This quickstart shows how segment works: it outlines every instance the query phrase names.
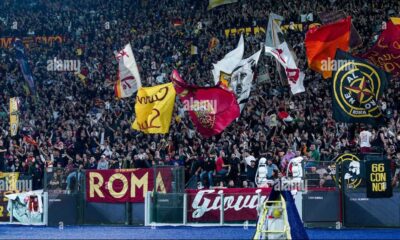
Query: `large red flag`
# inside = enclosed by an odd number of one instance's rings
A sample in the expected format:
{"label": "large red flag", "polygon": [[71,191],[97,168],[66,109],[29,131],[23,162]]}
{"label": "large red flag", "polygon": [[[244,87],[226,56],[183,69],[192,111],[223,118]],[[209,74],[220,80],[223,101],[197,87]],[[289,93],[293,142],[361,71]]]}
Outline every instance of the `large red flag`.
{"label": "large red flag", "polygon": [[392,78],[400,78],[400,25],[395,25],[392,21],[388,21],[386,25],[386,29],[382,32],[374,46],[367,52],[361,56],[371,61],[375,65],[392,74]]}
{"label": "large red flag", "polygon": [[305,42],[307,58],[310,69],[318,72],[322,74],[325,79],[331,77],[332,73],[332,69],[330,69],[331,64],[329,63],[334,60],[337,48],[345,51],[349,51],[350,33],[351,21],[351,17],[347,17],[347,18],[331,24],[325,25],[321,27],[317,28],[312,28],[306,33]]}
{"label": "large red flag", "polygon": [[210,137],[219,134],[237,118],[240,116],[240,110],[234,93],[226,89],[219,85],[212,87],[201,87],[189,85],[182,79],[177,70],[174,70],[171,77],[175,87],[176,92],[184,106],[185,110],[189,112],[190,117],[200,134],[205,137]]}

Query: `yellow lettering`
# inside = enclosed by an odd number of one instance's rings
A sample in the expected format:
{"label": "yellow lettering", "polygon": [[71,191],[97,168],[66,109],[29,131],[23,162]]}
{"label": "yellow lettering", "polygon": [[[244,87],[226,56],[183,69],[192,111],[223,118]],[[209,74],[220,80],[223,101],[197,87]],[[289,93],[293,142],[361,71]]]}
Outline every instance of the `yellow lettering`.
{"label": "yellow lettering", "polygon": [[230,29],[230,34],[234,36],[237,34],[237,29],[233,28],[234,29]]}
{"label": "yellow lettering", "polygon": [[386,181],[386,173],[372,173],[370,177],[371,182],[379,182]]}
{"label": "yellow lettering", "polygon": [[399,55],[395,54],[390,54],[391,58],[396,59],[400,58],[400,53]]}
{"label": "yellow lettering", "polygon": [[9,38],[5,37],[4,38],[0,38],[0,46],[3,48],[9,48],[11,45],[13,38],[7,37]]}
{"label": "yellow lettering", "polygon": [[377,46],[381,48],[388,48],[389,46],[384,44],[384,38],[383,37],[377,42]]}
{"label": "yellow lettering", "polygon": [[136,187],[141,188],[143,188],[143,198],[145,197],[148,190],[148,172],[146,172],[139,180],[133,172],[131,175],[131,197],[134,198],[136,197]]}
{"label": "yellow lettering", "polygon": [[[161,172],[159,172],[156,179],[156,184],[155,188],[157,192],[166,193],[166,190],[164,182],[162,177]],[[160,191],[157,190],[160,189]]]}
{"label": "yellow lettering", "polygon": [[373,183],[372,186],[372,191],[377,192],[381,192],[386,190],[386,183],[384,182],[380,183]]}
{"label": "yellow lettering", "polygon": [[225,29],[225,34],[226,38],[228,38],[230,33],[230,29]]}
{"label": "yellow lettering", "polygon": [[[104,194],[101,192],[100,187],[103,185],[104,181],[104,180],[101,174],[96,172],[89,172],[89,195],[91,198],[95,197],[95,192],[99,197],[104,198]],[[99,180],[98,181],[98,183],[95,183],[95,179]]]}
{"label": "yellow lettering", "polygon": [[395,49],[399,49],[400,51],[400,42],[398,41],[394,41],[393,44],[393,46]]}
{"label": "yellow lettering", "polygon": [[[128,189],[128,181],[126,177],[122,174],[120,173],[116,173],[111,176],[108,182],[108,189],[111,195],[115,198],[122,198],[126,193]],[[120,192],[116,192],[113,187],[113,184],[115,180],[119,180],[122,181],[123,185],[123,186]]]}

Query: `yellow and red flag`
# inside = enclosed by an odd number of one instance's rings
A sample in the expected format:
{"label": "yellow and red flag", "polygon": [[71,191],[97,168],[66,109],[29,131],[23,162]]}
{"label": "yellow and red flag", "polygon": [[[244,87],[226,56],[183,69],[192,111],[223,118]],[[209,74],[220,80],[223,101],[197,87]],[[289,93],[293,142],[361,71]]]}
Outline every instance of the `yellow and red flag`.
{"label": "yellow and red flag", "polygon": [[393,24],[396,25],[400,25],[400,17],[391,17],[390,19]]}
{"label": "yellow and red flag", "polygon": [[327,62],[334,60],[336,51],[338,49],[345,51],[349,51],[351,21],[351,17],[348,17],[332,24],[324,25],[318,28],[313,28],[308,31],[306,35],[305,41],[306,51],[309,68],[313,70],[322,74],[325,79],[332,76],[332,69],[322,67],[331,64],[324,64],[325,60]]}

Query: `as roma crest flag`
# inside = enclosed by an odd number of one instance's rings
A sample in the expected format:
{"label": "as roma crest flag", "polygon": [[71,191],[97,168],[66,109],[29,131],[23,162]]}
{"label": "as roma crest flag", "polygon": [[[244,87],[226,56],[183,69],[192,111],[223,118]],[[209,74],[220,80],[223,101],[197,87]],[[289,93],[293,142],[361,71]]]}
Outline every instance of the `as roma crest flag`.
{"label": "as roma crest flag", "polygon": [[240,116],[240,110],[234,93],[220,86],[221,82],[217,86],[211,87],[206,87],[190,86],[184,81],[176,70],[174,70],[171,77],[175,87],[175,89],[180,99],[184,106],[185,110],[189,112],[190,117],[192,121],[201,135],[207,138],[220,133],[236,119]]}
{"label": "as roma crest flag", "polygon": [[392,20],[387,22],[386,29],[382,32],[377,41],[375,45],[366,53],[361,56],[367,59],[377,66],[390,73],[391,73],[393,78],[400,79],[400,25],[395,25]]}
{"label": "as roma crest flag", "polygon": [[157,133],[164,134],[169,132],[170,122],[171,124],[172,113],[174,106],[176,93],[174,87],[172,83],[163,84],[151,87],[143,87],[139,89],[136,97],[136,101],[135,108],[136,118],[133,124],[132,123],[132,128],[142,132],[147,133],[155,134]]}
{"label": "as roma crest flag", "polygon": [[376,124],[382,115],[378,103],[379,98],[381,98],[384,91],[386,89],[389,78],[387,73],[364,60],[355,57],[344,51],[338,50],[335,59],[338,65],[334,66],[335,70],[333,74],[333,116],[336,121],[345,122],[356,122]]}
{"label": "as roma crest flag", "polygon": [[340,49],[344,51],[349,51],[350,33],[351,21],[351,17],[348,17],[332,24],[324,25],[318,28],[311,28],[306,34],[305,41],[306,51],[309,68],[313,70],[322,74],[325,79],[332,76],[332,69],[324,67],[330,64],[326,64],[333,60],[337,49]]}

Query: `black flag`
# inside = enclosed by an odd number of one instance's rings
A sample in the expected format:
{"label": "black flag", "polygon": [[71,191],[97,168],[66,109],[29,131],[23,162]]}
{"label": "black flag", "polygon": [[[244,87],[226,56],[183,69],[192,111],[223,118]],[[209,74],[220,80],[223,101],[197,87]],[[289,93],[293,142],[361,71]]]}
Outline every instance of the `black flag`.
{"label": "black flag", "polygon": [[348,53],[338,49],[336,52],[335,61],[328,66],[333,69],[333,116],[336,121],[343,122],[357,122],[373,124],[377,124],[382,115],[378,102],[387,86],[390,77],[386,72],[362,59],[355,57]]}

